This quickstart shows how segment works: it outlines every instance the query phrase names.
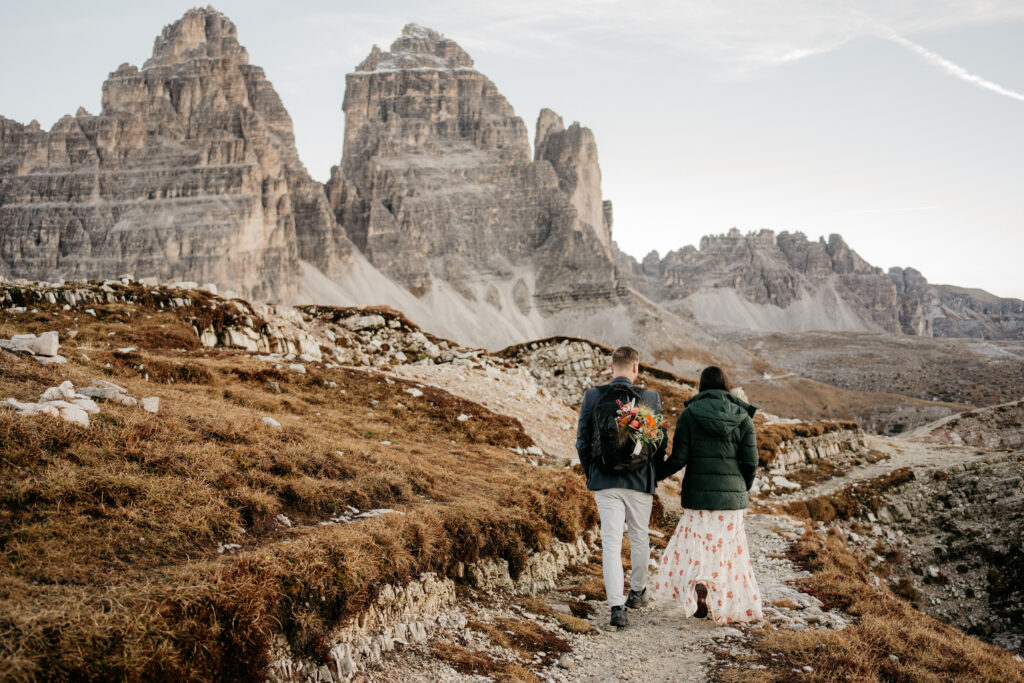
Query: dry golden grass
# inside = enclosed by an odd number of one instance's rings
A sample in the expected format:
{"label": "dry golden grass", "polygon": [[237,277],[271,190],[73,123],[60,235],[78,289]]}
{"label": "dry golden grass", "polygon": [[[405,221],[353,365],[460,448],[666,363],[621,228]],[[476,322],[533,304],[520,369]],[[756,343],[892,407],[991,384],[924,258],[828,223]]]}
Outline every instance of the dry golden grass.
{"label": "dry golden grass", "polygon": [[593,600],[602,601],[606,600],[606,595],[603,577],[598,576],[583,579],[569,589],[574,594],[584,595],[587,600]]}
{"label": "dry golden grass", "polygon": [[431,649],[434,655],[447,663],[459,673],[489,676],[497,681],[512,683],[539,683],[541,679],[527,668],[521,665],[496,659],[485,652],[469,649],[450,642],[431,643]]}
{"label": "dry golden grass", "polygon": [[959,403],[934,402],[894,393],[885,393],[873,391],[852,391],[802,377],[795,376],[768,380],[751,379],[744,384],[744,388],[752,403],[773,414],[798,418],[810,421],[821,420],[856,420],[867,425],[880,416],[897,409],[905,410],[944,407],[953,412],[968,410],[971,406]]}
{"label": "dry golden grass", "polygon": [[543,652],[547,653],[543,661],[549,662],[557,657],[556,653],[564,653],[570,651],[571,647],[564,638],[553,632],[549,631],[533,621],[524,619],[506,618],[496,618],[495,626],[507,639],[511,645],[511,649],[527,654],[532,657],[536,653]]}
{"label": "dry golden grass", "polygon": [[579,634],[596,634],[597,630],[591,626],[587,620],[574,615],[570,615],[559,613],[554,616],[562,628],[569,632]]}
{"label": "dry golden grass", "polygon": [[963,681],[1024,682],[1024,664],[1016,661],[1011,653],[986,644],[920,612],[888,591],[876,592],[868,581],[869,569],[843,542],[836,531],[824,537],[809,529],[794,546],[791,558],[813,574],[801,582],[801,589],[820,598],[828,609],[840,609],[859,618],[857,623],[841,631],[810,630],[801,632],[767,628],[755,630],[754,648],[766,669],[741,671],[729,669],[719,672],[719,679],[725,681],[790,681],[794,679],[793,670],[811,666],[814,673],[799,676],[801,680],[830,681],[917,681],[926,682]]}
{"label": "dry golden grass", "polygon": [[810,465],[786,473],[786,478],[806,488],[835,477],[842,476],[848,469],[827,460],[819,460]]}
{"label": "dry golden grass", "polygon": [[540,599],[533,596],[527,596],[520,599],[518,603],[522,608],[534,614],[541,616],[553,616],[554,612],[547,603]]}
{"label": "dry golden grass", "polygon": [[474,620],[468,623],[468,627],[486,635],[492,644],[512,651],[531,662],[537,653],[545,653],[541,660],[542,665],[551,664],[560,653],[568,652],[571,648],[568,642],[560,636],[529,620],[509,618],[497,618],[494,623],[486,623]]}
{"label": "dry golden grass", "polygon": [[[531,444],[518,421],[427,386],[418,399],[403,391],[407,384],[370,371],[310,369],[308,375],[293,374],[230,352],[197,349],[191,325],[176,314],[112,303],[95,306],[98,316],[53,310],[16,316],[0,313],[0,335],[54,329],[79,331],[74,339],[61,338],[68,366],[46,366],[0,354],[0,396],[34,401],[43,390],[68,378],[81,387],[100,377],[124,385],[132,396],[161,396],[160,414],[106,403],[88,431],[51,418],[22,417],[0,408],[0,549],[0,678],[7,680],[57,679],[108,680],[199,679],[251,680],[263,677],[274,635],[283,632],[295,654],[326,662],[327,630],[366,607],[385,583],[401,584],[427,570],[454,577],[458,564],[495,556],[507,559],[516,574],[530,553],[555,539],[572,540],[598,521],[590,494],[573,474],[530,467],[506,448]],[[405,512],[344,525],[321,526],[317,523],[344,510],[346,504],[362,509],[387,507]],[[237,555],[219,555],[215,548],[224,541],[244,546]],[[274,522],[277,514],[286,514],[297,526],[284,530]],[[269,430],[259,420],[272,414],[284,428]],[[137,345],[136,353],[117,354],[114,348]],[[280,384],[280,395],[266,387],[268,378]],[[196,308],[179,314],[195,318],[204,312]],[[479,419],[456,421],[464,411]]]}

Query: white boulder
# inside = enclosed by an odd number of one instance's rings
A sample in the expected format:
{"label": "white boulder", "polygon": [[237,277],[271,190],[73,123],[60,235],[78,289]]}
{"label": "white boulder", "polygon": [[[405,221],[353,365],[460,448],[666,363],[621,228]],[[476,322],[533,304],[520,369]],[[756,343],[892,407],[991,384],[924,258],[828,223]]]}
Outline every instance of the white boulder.
{"label": "white boulder", "polygon": [[82,409],[89,414],[98,414],[100,411],[99,406],[92,399],[79,397],[69,401],[74,405]]}
{"label": "white boulder", "polygon": [[344,320],[342,323],[346,328],[352,331],[357,331],[367,329],[376,329],[383,328],[386,324],[384,317],[380,315],[367,315],[365,316],[355,316]]}
{"label": "white boulder", "polygon": [[52,405],[59,403],[58,409],[59,409],[61,418],[66,421],[86,427],[90,426],[89,414],[83,408],[71,403],[62,401],[60,402],[54,402]]}
{"label": "white boulder", "polygon": [[30,348],[33,355],[51,357],[57,356],[59,351],[59,336],[57,331],[50,331],[44,333],[32,341]]}
{"label": "white boulder", "polygon": [[76,393],[73,384],[69,381],[65,381],[57,387],[51,387],[42,393],[39,400],[43,402],[59,400],[71,400],[75,398]]}

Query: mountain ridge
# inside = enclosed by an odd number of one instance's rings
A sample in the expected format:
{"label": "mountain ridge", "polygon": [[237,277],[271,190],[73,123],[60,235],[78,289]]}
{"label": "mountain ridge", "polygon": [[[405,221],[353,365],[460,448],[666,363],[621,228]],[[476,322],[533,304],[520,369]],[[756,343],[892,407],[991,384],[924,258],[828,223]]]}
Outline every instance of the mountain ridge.
{"label": "mountain ridge", "polygon": [[325,185],[310,179],[295,147],[291,120],[275,89],[238,41],[236,27],[220,11],[192,9],[157,35],[152,55],[140,69],[125,63],[104,82],[102,112],[64,117],[47,132],[0,117],[0,275],[33,279],[104,278],[127,272],[160,279],[206,282],[250,298],[297,303],[391,305],[437,333],[489,348],[555,335],[582,335],[609,344],[632,343],[670,369],[686,373],[711,360],[752,372],[764,365],[747,351],[716,338],[717,330],[778,331],[816,329],[1019,338],[1024,334],[1024,302],[929,283],[913,269],[879,270],[859,257],[837,234],[813,243],[799,233],[728,233],[639,261],[619,251],[613,235],[612,203],[602,195],[597,145],[593,132],[576,122],[568,126],[550,109],[540,111],[532,148],[523,119],[458,44],[431,29],[409,23],[387,52],[376,46],[346,79],[344,154]]}
{"label": "mountain ridge", "polygon": [[632,286],[672,310],[688,311],[700,323],[721,331],[744,329],[754,332],[852,331],[947,337],[977,337],[999,339],[1024,339],[1024,301],[1000,297],[981,290],[929,283],[920,272],[912,268],[893,267],[886,272],[862,259],[837,233],[813,242],[801,232],[762,230],[743,234],[736,227],[725,234],[702,236],[699,248],[689,245],[667,252],[664,257],[652,251],[640,261],[621,253],[617,262]]}

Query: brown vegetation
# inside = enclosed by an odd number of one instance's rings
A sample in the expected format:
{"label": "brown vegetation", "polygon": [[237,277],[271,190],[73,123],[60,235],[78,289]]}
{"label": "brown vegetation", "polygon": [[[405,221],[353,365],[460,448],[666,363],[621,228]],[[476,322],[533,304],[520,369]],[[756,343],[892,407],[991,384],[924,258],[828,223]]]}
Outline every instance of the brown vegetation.
{"label": "brown vegetation", "polygon": [[917,610],[885,589],[878,591],[868,583],[868,568],[843,542],[835,529],[825,537],[809,529],[793,548],[792,557],[800,566],[813,572],[811,577],[801,581],[801,589],[819,598],[828,609],[841,609],[860,618],[858,623],[841,631],[785,631],[768,628],[753,631],[756,659],[767,669],[746,671],[726,670],[718,677],[724,681],[786,682],[794,680],[794,672],[810,666],[812,673],[801,675],[801,680],[826,681],[1024,681],[1024,667],[1010,652],[988,645]]}
{"label": "brown vegetation", "polygon": [[767,669],[742,671],[730,670],[720,672],[720,679],[726,681],[786,682],[794,680],[794,672],[810,666],[813,673],[799,675],[801,680],[830,681],[981,681],[1024,682],[1024,665],[1009,652],[986,644],[920,612],[885,589],[878,591],[869,583],[869,568],[843,543],[836,529],[824,536],[809,529],[792,548],[792,559],[813,575],[801,581],[801,589],[820,598],[828,609],[840,609],[859,618],[858,622],[841,631],[792,631],[767,628],[754,630],[754,646],[758,661]]}
{"label": "brown vegetation", "polygon": [[773,414],[798,418],[809,421],[822,420],[855,420],[867,430],[887,433],[901,431],[916,425],[925,423],[947,414],[966,410],[971,407],[965,404],[930,401],[894,393],[885,393],[881,391],[854,391],[798,376],[768,379],[749,379],[744,384],[744,388],[752,403]]}
{"label": "brown vegetation", "polygon": [[572,633],[581,634],[596,634],[597,630],[593,628],[587,620],[573,615],[568,615],[559,613],[555,615],[562,628]]}
{"label": "brown vegetation", "polygon": [[849,470],[846,467],[827,460],[819,460],[807,466],[786,473],[787,479],[805,488],[809,487],[835,477],[841,476]]}
{"label": "brown vegetation", "polygon": [[557,659],[558,653],[566,653],[572,648],[565,639],[534,622],[525,619],[497,618],[493,624],[472,621],[468,623],[469,628],[487,635],[492,644],[513,651],[530,662],[536,654],[543,653],[541,665],[548,665]]}
{"label": "brown vegetation", "polygon": [[[532,443],[517,421],[428,386],[415,398],[403,390],[410,384],[372,372],[310,366],[306,375],[274,370],[268,365],[228,351],[198,351],[182,341],[195,336],[189,323],[157,310],[113,304],[96,307],[98,317],[59,311],[15,316],[0,313],[0,334],[77,329],[77,337],[61,336],[67,366],[46,366],[0,353],[0,398],[35,399],[44,390],[68,378],[81,387],[100,377],[125,386],[132,396],[161,396],[160,414],[108,403],[85,430],[51,418],[19,416],[0,407],[0,549],[0,677],[6,680],[55,679],[260,679],[265,672],[272,638],[283,632],[295,654],[325,662],[328,630],[366,607],[385,583],[401,584],[427,570],[455,578],[460,563],[502,556],[518,574],[530,553],[555,539],[572,540],[597,522],[592,497],[574,475],[531,467],[507,449]],[[350,505],[360,509],[391,508],[403,512],[348,524],[318,525]],[[238,554],[218,554],[219,543],[241,544]],[[268,429],[259,421],[272,413],[284,428]],[[274,519],[283,513],[295,526],[283,529]],[[115,347],[137,345],[138,352],[117,354]],[[268,378],[279,384],[280,394],[266,386]],[[481,418],[458,422],[461,412]]]}
{"label": "brown vegetation", "polygon": [[509,683],[539,683],[541,679],[528,669],[522,665],[496,659],[485,652],[473,650],[446,641],[431,644],[431,649],[434,655],[447,663],[459,673],[491,676],[494,680]]}

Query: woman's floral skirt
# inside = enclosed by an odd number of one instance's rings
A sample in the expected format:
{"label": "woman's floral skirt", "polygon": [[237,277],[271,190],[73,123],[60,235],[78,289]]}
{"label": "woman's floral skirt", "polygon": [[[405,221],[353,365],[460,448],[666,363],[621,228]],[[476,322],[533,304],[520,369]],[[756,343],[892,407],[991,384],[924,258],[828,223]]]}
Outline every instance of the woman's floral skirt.
{"label": "woman's floral skirt", "polygon": [[758,621],[763,618],[760,596],[748,550],[744,522],[744,510],[728,510],[724,511],[684,509],[682,517],[663,554],[655,582],[654,598],[662,605],[676,605],[682,607],[686,615],[693,615],[697,609],[696,584],[703,584],[708,590],[706,601],[711,615],[717,624]]}

